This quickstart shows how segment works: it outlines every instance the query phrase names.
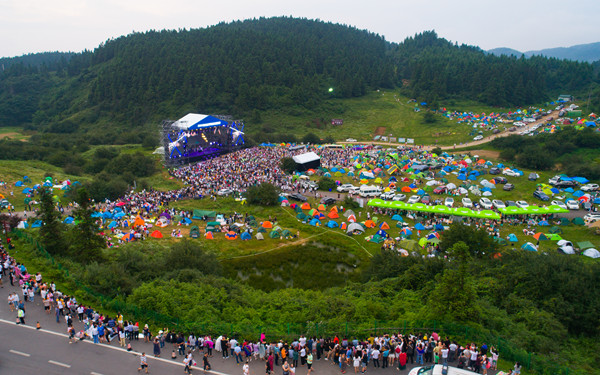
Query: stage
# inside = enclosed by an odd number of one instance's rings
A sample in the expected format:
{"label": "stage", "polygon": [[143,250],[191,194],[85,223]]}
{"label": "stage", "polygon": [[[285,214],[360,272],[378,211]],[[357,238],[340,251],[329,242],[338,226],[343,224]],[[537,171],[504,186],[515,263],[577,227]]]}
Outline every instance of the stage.
{"label": "stage", "polygon": [[244,147],[243,122],[231,120],[227,121],[225,116],[218,117],[214,116],[191,113],[176,121],[168,120],[163,121],[161,130],[162,141],[164,148],[164,162],[167,167],[186,165],[195,162],[209,159],[220,155],[238,150]]}

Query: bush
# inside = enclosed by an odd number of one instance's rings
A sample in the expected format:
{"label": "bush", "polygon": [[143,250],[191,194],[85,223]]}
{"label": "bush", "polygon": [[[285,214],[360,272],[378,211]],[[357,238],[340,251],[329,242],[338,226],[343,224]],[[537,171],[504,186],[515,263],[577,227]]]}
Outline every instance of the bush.
{"label": "bush", "polygon": [[319,181],[318,182],[318,186],[319,190],[329,191],[330,190],[334,190],[337,186],[334,180],[328,177],[321,177]]}
{"label": "bush", "polygon": [[296,169],[296,164],[293,159],[294,158],[289,157],[285,157],[281,159],[280,163],[280,167],[284,172],[289,174],[293,174]]}
{"label": "bush", "polygon": [[261,183],[263,184],[251,186],[247,191],[246,196],[248,204],[267,206],[273,206],[278,205],[278,201],[279,193],[277,188],[273,184],[269,183]]}

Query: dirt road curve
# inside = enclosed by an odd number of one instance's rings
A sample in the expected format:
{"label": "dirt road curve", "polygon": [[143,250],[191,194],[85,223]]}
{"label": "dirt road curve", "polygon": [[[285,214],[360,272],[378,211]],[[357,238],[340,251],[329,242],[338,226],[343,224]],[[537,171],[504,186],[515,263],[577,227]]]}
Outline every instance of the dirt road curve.
{"label": "dirt road curve", "polygon": [[[465,148],[479,145],[487,143],[498,137],[506,137],[517,132],[510,132],[507,130],[497,134],[493,134],[482,139],[477,141],[473,141],[459,145],[455,146],[439,146],[443,150],[452,150],[456,149],[459,150]],[[535,124],[542,124],[548,121],[553,121],[558,118],[559,111],[553,111],[550,115],[546,115],[536,122],[530,123],[518,129],[519,132],[532,128]],[[364,144],[383,145],[393,147],[405,144],[395,143],[374,141],[362,142],[347,142],[336,142],[342,144]],[[428,150],[435,148],[437,146],[427,145],[423,145],[423,149]]]}

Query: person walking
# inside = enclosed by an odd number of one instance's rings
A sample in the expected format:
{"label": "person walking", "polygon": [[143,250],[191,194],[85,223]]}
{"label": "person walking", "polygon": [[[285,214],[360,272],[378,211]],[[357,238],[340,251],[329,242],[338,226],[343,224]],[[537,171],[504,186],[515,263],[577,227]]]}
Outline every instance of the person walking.
{"label": "person walking", "polygon": [[24,321],[25,315],[25,311],[21,308],[19,308],[17,312],[17,324],[21,324],[25,325],[25,319]]}
{"label": "person walking", "polygon": [[205,373],[210,370],[211,370],[211,366],[208,359],[208,353],[205,353],[203,357],[203,367],[204,373]]}
{"label": "person walking", "polygon": [[138,368],[138,372],[144,370],[147,375],[149,373],[147,361],[147,358],[144,351],[141,355],[140,358],[140,367]]}

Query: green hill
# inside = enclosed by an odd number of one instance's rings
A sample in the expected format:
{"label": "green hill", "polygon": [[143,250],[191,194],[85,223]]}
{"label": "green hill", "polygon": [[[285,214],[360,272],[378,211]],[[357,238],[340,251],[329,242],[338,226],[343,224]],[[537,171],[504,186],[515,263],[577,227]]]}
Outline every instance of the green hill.
{"label": "green hill", "polygon": [[94,50],[73,54],[38,54],[14,59],[0,74],[0,126],[22,125],[49,133],[91,133],[101,137],[112,130],[155,124],[165,118],[174,118],[191,111],[206,113],[228,113],[252,123],[260,123],[261,113],[283,110],[305,121],[323,112],[342,113],[343,107],[332,105],[332,100],[360,97],[377,89],[397,89],[406,96],[436,104],[447,99],[476,100],[491,106],[525,105],[545,101],[553,91],[582,91],[596,78],[591,65],[538,57],[527,59],[490,55],[476,47],[453,44],[431,32],[424,32],[397,44],[388,42],[381,36],[351,27],[311,20],[280,17],[255,19],[218,25],[202,29],[153,31],[133,34],[106,41]]}

